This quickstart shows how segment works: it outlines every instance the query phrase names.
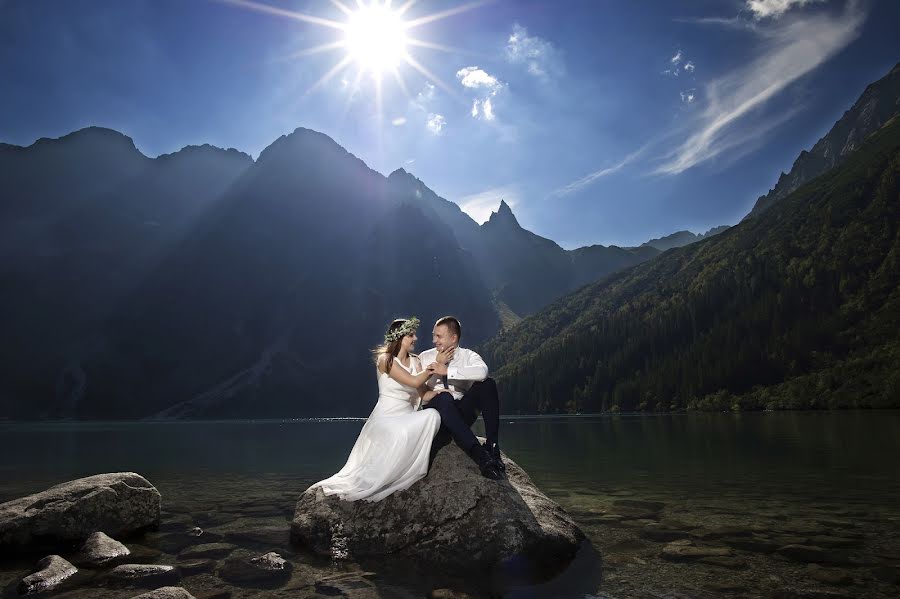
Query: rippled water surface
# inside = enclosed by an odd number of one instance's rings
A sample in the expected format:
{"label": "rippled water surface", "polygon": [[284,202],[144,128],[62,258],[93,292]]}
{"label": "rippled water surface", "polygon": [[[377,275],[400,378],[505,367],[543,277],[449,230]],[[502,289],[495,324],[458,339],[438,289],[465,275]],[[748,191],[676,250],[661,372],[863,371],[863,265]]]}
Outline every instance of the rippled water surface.
{"label": "rippled water surface", "polygon": [[[518,596],[676,597],[900,597],[900,411],[855,412],[589,416],[542,418],[503,417],[501,435],[503,448],[545,493],[569,510],[592,542],[593,550],[549,586],[517,589]],[[136,471],[157,486],[163,497],[163,527],[129,544],[149,563],[178,564],[192,548],[184,544],[182,531],[197,525],[205,531],[195,544],[219,540],[236,546],[231,556],[277,551],[296,565],[291,580],[274,589],[231,585],[216,575],[224,557],[213,556],[205,571],[185,572],[181,584],[198,597],[289,596],[422,597],[437,585],[464,590],[471,596],[490,594],[491,583],[433,577],[392,563],[366,564],[322,562],[289,545],[289,522],[296,499],[308,485],[340,469],[362,424],[362,420],[320,420],[312,421],[271,421],[0,424],[4,455],[0,463],[0,503],[73,479],[103,472]],[[0,585],[7,590],[31,570],[33,558],[0,561]],[[131,597],[141,590],[101,588],[90,582],[57,596]]]}

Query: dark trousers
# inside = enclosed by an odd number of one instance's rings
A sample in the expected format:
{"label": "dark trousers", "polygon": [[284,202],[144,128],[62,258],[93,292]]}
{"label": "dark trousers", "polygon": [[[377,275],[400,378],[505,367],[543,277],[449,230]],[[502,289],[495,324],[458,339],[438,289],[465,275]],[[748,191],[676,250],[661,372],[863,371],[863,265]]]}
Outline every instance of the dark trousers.
{"label": "dark trousers", "polygon": [[475,382],[460,400],[455,400],[449,392],[440,393],[423,407],[437,409],[441,416],[441,426],[432,444],[432,456],[452,439],[465,451],[470,454],[472,449],[478,444],[477,438],[471,430],[471,426],[476,420],[480,411],[484,421],[488,448],[492,443],[499,443],[499,398],[495,381],[491,378],[487,378],[483,381]]}

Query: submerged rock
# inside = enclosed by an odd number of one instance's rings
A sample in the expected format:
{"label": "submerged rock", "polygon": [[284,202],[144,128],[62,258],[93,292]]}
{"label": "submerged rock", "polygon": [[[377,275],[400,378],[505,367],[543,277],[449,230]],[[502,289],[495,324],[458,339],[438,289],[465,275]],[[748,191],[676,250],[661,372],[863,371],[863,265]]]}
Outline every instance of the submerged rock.
{"label": "submerged rock", "polygon": [[509,480],[493,481],[481,476],[475,464],[453,443],[438,450],[427,476],[407,489],[393,494],[378,502],[344,501],[334,496],[325,496],[320,488],[308,490],[298,499],[291,527],[292,541],[305,546],[320,554],[336,557],[390,556],[461,567],[490,567],[505,562],[533,572],[552,570],[570,562],[585,537],[569,514],[539,491],[518,465],[505,457]]}
{"label": "submerged rock", "polygon": [[179,582],[181,578],[179,570],[171,565],[133,564],[123,564],[112,569],[103,576],[103,582],[112,585],[128,585],[151,586],[171,584]]}
{"label": "submerged rock", "polygon": [[85,542],[76,557],[78,563],[91,566],[97,566],[105,564],[113,560],[130,555],[130,551],[126,546],[102,532],[99,531],[92,534]]}
{"label": "submerged rock", "polygon": [[167,587],[163,587],[132,597],[132,599],[196,599],[192,594],[182,587],[168,586]]}
{"label": "submerged rock", "polygon": [[270,552],[263,555],[251,558],[241,557],[229,558],[219,570],[219,576],[224,580],[237,584],[253,585],[260,586],[268,584],[275,585],[281,584],[290,578],[294,565],[282,558],[278,553]]}
{"label": "submerged rock", "polygon": [[38,571],[26,577],[19,583],[17,591],[21,595],[43,592],[54,589],[77,573],[77,568],[69,562],[58,555],[50,555],[37,562]]}
{"label": "submerged rock", "polygon": [[161,496],[157,489],[140,475],[130,472],[119,472],[92,476],[60,484],[42,492],[0,504],[0,553],[28,550],[67,541],[82,541],[99,529],[116,536],[131,533],[159,523]]}

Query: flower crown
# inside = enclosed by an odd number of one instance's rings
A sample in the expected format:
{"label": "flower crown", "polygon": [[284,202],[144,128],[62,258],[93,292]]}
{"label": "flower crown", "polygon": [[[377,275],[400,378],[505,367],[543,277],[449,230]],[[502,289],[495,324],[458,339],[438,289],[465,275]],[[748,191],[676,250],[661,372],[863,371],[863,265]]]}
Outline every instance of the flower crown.
{"label": "flower crown", "polygon": [[398,328],[385,334],[384,340],[386,344],[390,343],[405,336],[414,332],[418,328],[420,323],[419,319],[413,316],[408,319]]}

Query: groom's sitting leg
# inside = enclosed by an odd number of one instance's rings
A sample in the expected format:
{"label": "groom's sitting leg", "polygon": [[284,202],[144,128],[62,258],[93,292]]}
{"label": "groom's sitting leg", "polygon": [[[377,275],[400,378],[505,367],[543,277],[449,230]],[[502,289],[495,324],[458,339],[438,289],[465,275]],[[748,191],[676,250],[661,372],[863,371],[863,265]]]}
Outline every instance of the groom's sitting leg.
{"label": "groom's sitting leg", "polygon": [[484,421],[487,444],[488,448],[499,443],[499,397],[495,380],[489,377],[484,380],[475,382],[459,402],[459,407],[470,426],[477,418],[478,411],[480,412]]}
{"label": "groom's sitting leg", "polygon": [[437,409],[440,414],[442,428],[446,428],[459,446],[469,454],[474,445],[479,445],[477,438],[470,428],[471,424],[465,421],[458,405],[452,394],[445,392],[434,397],[425,407]]}
{"label": "groom's sitting leg", "polygon": [[498,392],[495,380],[489,377],[481,381],[473,383],[469,390],[459,401],[461,411],[465,414],[473,413],[470,424],[477,418],[477,411],[480,411],[485,425],[486,441],[485,446],[500,470],[505,471],[505,466],[502,460],[499,445],[499,417],[500,413]]}
{"label": "groom's sitting leg", "polygon": [[427,404],[425,408],[434,408],[441,414],[442,428],[448,430],[458,445],[475,461],[483,475],[494,480],[501,479],[502,475],[495,461],[488,452],[480,444],[470,427],[476,416],[472,418],[471,422],[467,423],[459,404],[450,393],[445,392],[436,396]]}

